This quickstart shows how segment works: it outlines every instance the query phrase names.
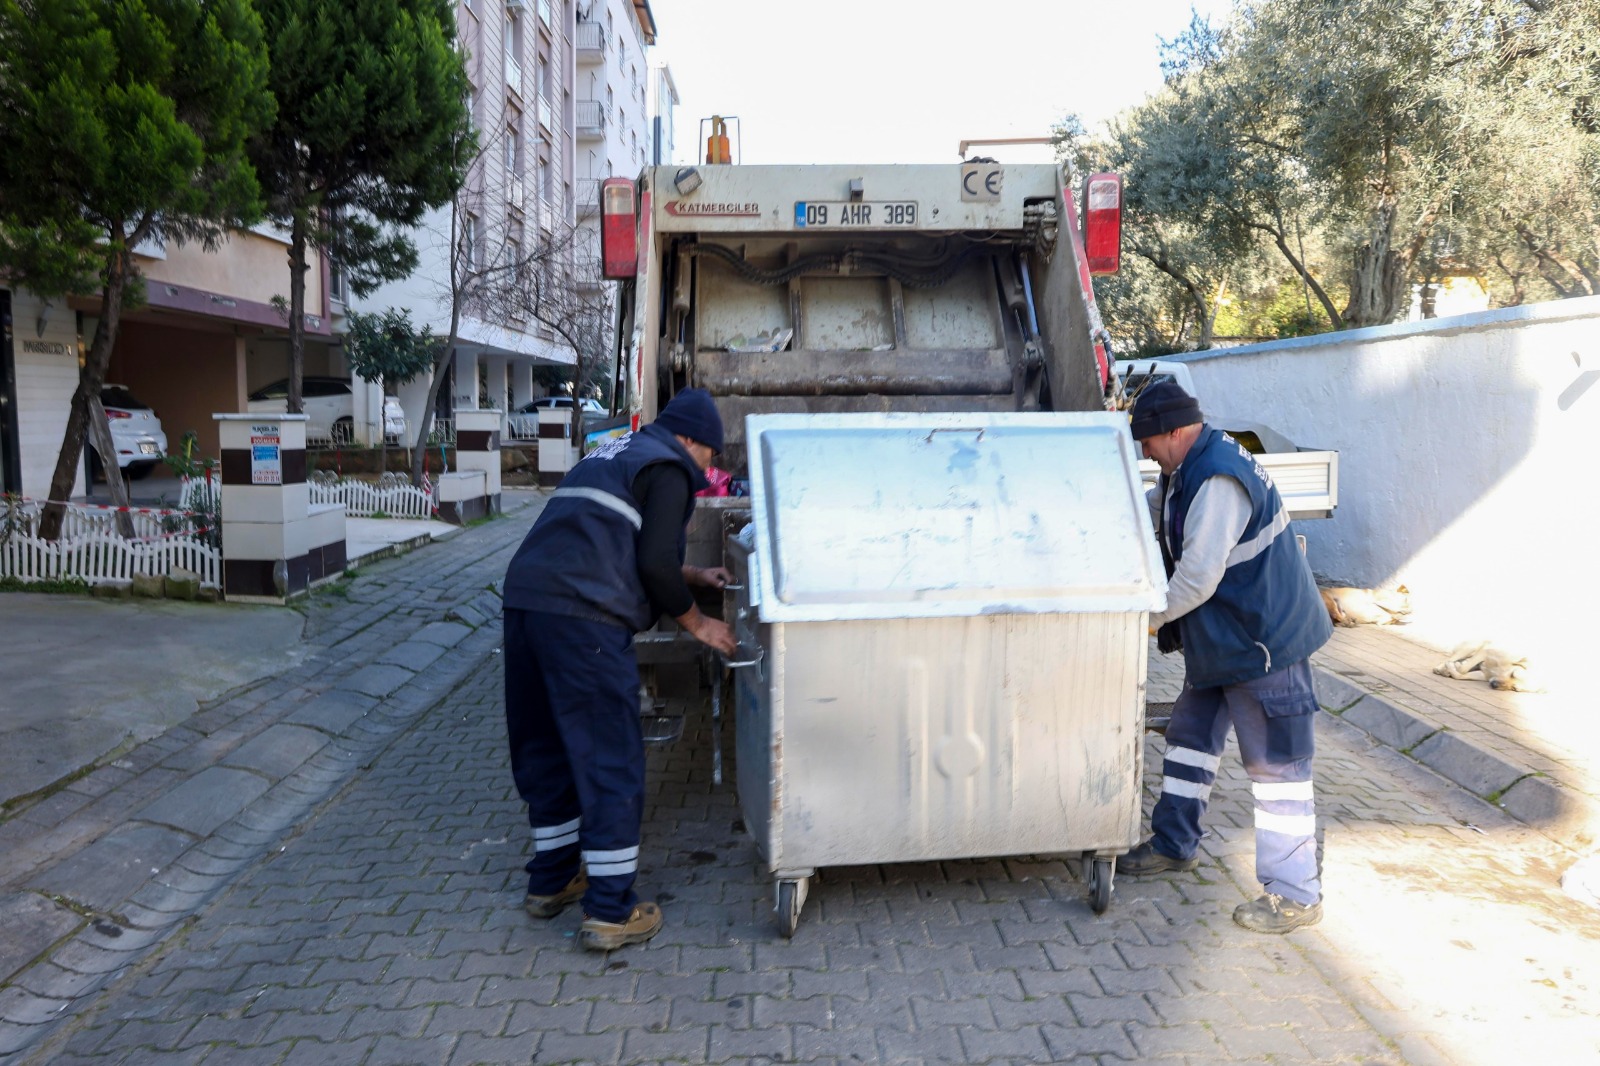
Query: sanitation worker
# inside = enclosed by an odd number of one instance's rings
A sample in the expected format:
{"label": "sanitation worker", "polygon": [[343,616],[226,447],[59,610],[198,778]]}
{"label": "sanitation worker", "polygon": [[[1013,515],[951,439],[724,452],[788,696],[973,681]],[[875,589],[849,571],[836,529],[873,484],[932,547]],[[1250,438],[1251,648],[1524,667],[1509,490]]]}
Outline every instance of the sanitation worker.
{"label": "sanitation worker", "polygon": [[1152,813],[1152,837],[1117,860],[1117,872],[1135,877],[1197,868],[1202,820],[1231,724],[1253,789],[1257,876],[1266,892],[1234,910],[1234,921],[1249,930],[1281,934],[1321,920],[1322,896],[1316,847],[1313,778],[1315,696],[1308,657],[1331,636],[1331,625],[1308,565],[1292,533],[1286,509],[1268,474],[1239,443],[1204,422],[1199,404],[1178,385],[1164,381],[1147,388],[1135,401],[1130,431],[1162,473],[1149,495],[1152,517],[1169,575],[1168,608],[1149,620],[1162,652],[1182,648],[1186,678],[1167,725],[1162,790]]}
{"label": "sanitation worker", "polygon": [[722,587],[731,579],[726,569],[684,566],[687,527],[698,491],[707,485],[703,472],[723,446],[723,425],[709,393],[693,388],[677,393],[654,422],[587,455],[562,480],[510,563],[504,585],[505,706],[513,779],[527,807],[533,843],[525,908],[535,918],[551,918],[581,899],[584,913],[579,940],[586,949],[608,950],[648,940],[660,930],[663,916],[655,902],[641,902],[634,889],[640,849],[645,769],[634,636],[665,613],[703,644],[730,655],[736,646],[730,627],[701,613],[687,585]]}

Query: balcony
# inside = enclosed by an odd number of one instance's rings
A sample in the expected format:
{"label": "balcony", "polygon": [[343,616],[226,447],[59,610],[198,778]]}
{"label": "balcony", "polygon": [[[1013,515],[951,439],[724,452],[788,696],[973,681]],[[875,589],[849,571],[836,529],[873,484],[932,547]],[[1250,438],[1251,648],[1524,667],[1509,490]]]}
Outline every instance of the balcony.
{"label": "balcony", "polygon": [[522,94],[522,69],[519,63],[508,53],[505,57],[504,62],[506,82],[511,91],[520,98]]}
{"label": "balcony", "polygon": [[520,211],[524,209],[525,201],[525,182],[521,175],[514,175],[508,179],[508,199],[510,206]]}
{"label": "balcony", "polygon": [[600,101],[581,100],[576,102],[575,111],[575,134],[580,139],[602,139],[606,134],[606,113]]}
{"label": "balcony", "polygon": [[556,114],[554,101],[548,96],[542,92],[538,95],[537,114],[538,121],[546,131],[553,133],[560,128],[561,124]]}
{"label": "balcony", "polygon": [[601,275],[601,261],[598,257],[580,256],[573,261],[572,280],[574,288],[579,293],[597,293],[603,288],[604,280]]}
{"label": "balcony", "polygon": [[595,214],[599,211],[601,179],[582,178],[577,180],[575,192],[575,210],[579,218],[587,217]]}
{"label": "balcony", "polygon": [[574,44],[577,62],[581,64],[603,63],[605,54],[605,40],[602,26],[596,22],[579,22],[576,27],[576,38]]}

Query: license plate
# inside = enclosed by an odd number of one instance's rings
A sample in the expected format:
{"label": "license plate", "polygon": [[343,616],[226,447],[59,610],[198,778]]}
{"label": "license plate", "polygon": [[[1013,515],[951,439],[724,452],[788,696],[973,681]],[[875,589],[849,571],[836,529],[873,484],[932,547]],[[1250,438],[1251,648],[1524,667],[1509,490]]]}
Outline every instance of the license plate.
{"label": "license plate", "polygon": [[139,446],[141,454],[152,455],[157,454],[158,450],[156,445],[152,442],[141,442]]}
{"label": "license plate", "polygon": [[795,228],[907,228],[917,226],[918,204],[910,201],[860,202],[795,202]]}

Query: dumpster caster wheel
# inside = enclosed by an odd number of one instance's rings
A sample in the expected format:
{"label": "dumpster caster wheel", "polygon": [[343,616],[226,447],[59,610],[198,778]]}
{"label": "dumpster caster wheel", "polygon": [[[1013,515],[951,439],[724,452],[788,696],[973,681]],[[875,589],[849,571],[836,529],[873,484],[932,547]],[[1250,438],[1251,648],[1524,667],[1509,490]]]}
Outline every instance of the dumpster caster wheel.
{"label": "dumpster caster wheel", "polygon": [[777,895],[775,908],[778,928],[782,936],[786,939],[792,938],[796,931],[805,894],[802,890],[802,882],[795,880],[782,880],[777,883]]}
{"label": "dumpster caster wheel", "polygon": [[1090,907],[1097,916],[1106,912],[1110,905],[1114,866],[1114,859],[1094,859],[1089,880]]}

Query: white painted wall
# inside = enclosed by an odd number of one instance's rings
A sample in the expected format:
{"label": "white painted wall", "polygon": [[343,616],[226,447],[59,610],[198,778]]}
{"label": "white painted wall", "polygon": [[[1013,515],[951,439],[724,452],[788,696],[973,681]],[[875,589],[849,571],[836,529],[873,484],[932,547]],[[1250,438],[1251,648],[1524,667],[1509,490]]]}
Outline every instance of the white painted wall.
{"label": "white painted wall", "polygon": [[[71,400],[79,378],[77,315],[59,300],[47,310],[42,335],[38,327],[42,305],[36,294],[16,288],[13,292],[13,345],[16,376],[19,454],[23,496],[45,500],[64,438]],[[76,496],[84,491],[81,459],[72,492]]]}
{"label": "white painted wall", "polygon": [[1591,616],[1600,599],[1600,513],[1592,453],[1600,436],[1600,296],[1188,355],[1203,410],[1221,420],[1256,420],[1281,431],[1300,446],[1339,451],[1339,506],[1333,519],[1297,522],[1318,576],[1361,586],[1405,584],[1413,595],[1416,634],[1444,646],[1481,636],[1538,653],[1549,667],[1579,668],[1598,625]]}

